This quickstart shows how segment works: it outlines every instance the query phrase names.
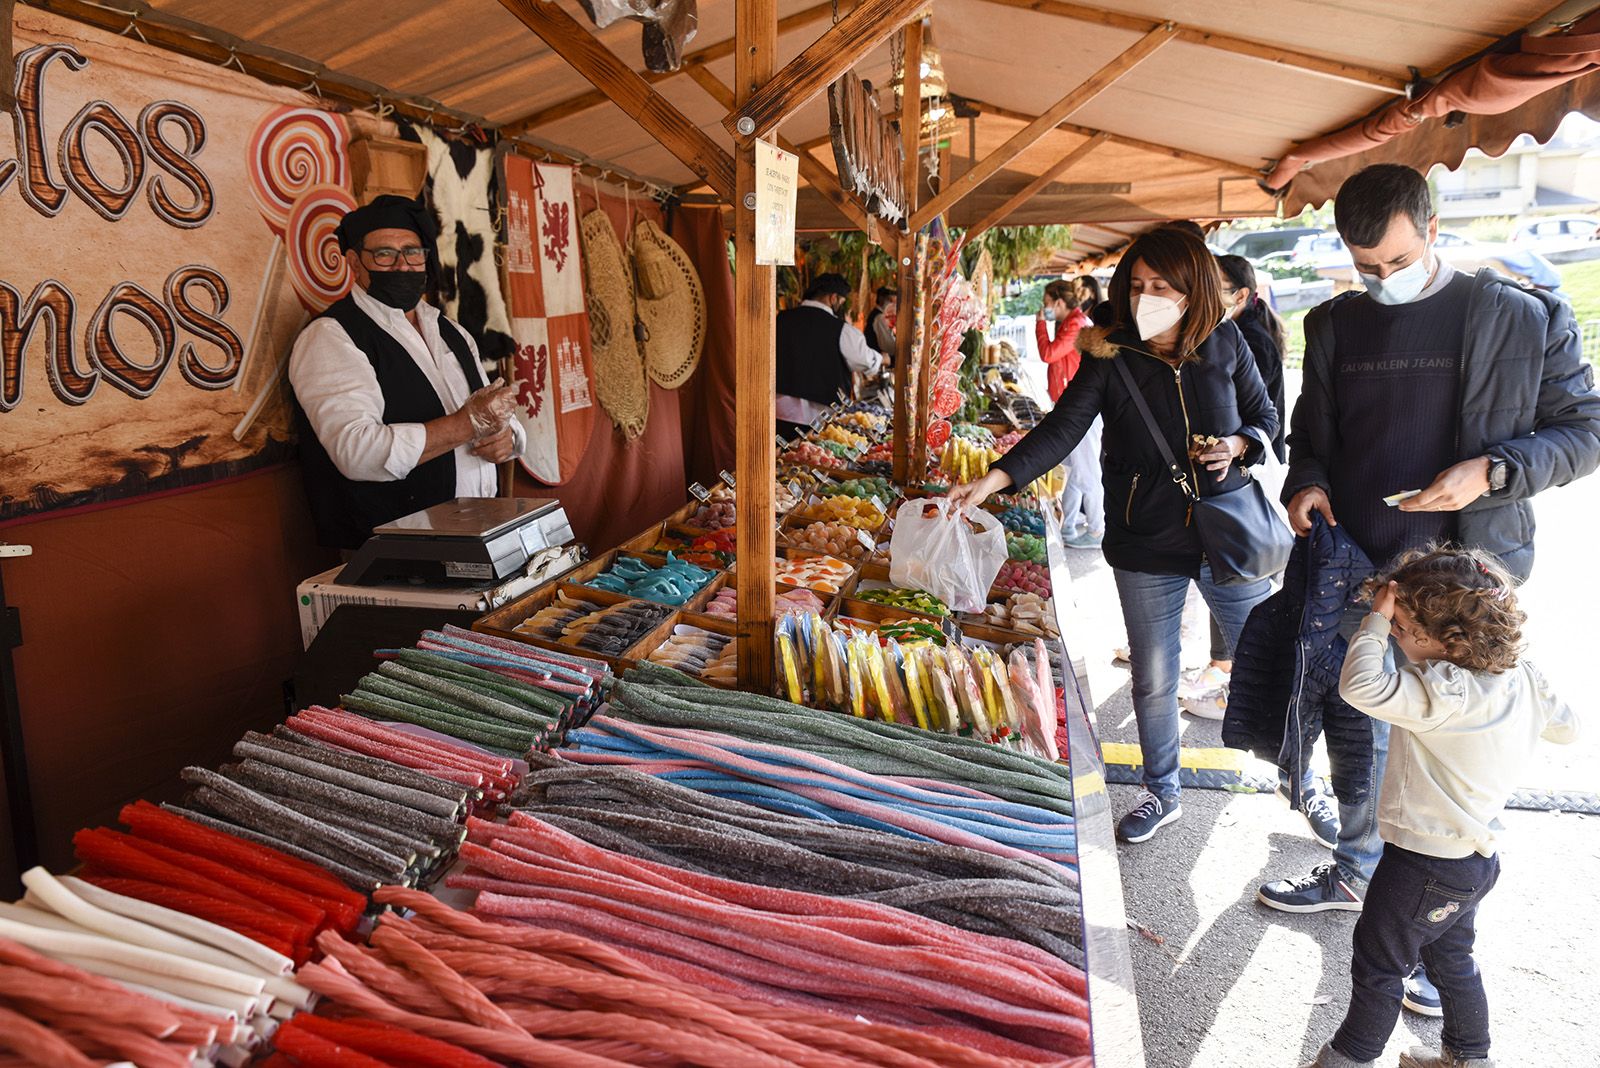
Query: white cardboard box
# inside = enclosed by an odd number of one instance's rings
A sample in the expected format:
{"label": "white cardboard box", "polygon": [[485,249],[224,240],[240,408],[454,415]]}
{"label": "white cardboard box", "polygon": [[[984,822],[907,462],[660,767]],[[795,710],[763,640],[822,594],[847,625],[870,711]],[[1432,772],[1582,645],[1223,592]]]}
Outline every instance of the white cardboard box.
{"label": "white cardboard box", "polygon": [[530,562],[524,573],[488,589],[476,588],[441,589],[422,586],[362,586],[337,584],[334,580],[343,568],[342,564],[300,583],[295,592],[304,649],[308,648],[335,609],[347,604],[393,607],[428,607],[452,610],[487,612],[518,597],[551,578],[566,572],[582,562],[585,553],[576,545],[567,545],[541,551]]}

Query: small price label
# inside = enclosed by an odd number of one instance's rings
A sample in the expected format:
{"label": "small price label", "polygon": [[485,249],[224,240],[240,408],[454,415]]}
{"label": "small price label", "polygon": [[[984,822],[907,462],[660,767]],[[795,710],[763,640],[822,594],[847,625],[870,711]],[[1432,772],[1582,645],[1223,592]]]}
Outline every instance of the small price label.
{"label": "small price label", "polygon": [[788,440],[781,435],[775,435],[775,441],[777,449],[781,452],[787,449],[790,444]]}
{"label": "small price label", "polygon": [[719,479],[726,484],[731,489],[736,489],[736,485],[735,476],[726,470],[719,470]]}
{"label": "small price label", "polygon": [[688,487],[689,493],[703,504],[707,503],[710,498],[710,493],[704,486],[697,482]]}
{"label": "small price label", "polygon": [[810,426],[813,431],[818,430],[826,421],[828,417],[828,412],[824,411],[816,416],[812,421]]}
{"label": "small price label", "polygon": [[857,529],[856,536],[859,541],[869,553],[876,551],[877,546],[875,540],[868,531]]}
{"label": "small price label", "polygon": [[886,507],[877,495],[873,494],[869,499],[873,506],[880,512],[886,511]]}
{"label": "small price label", "polygon": [[802,491],[799,482],[792,478],[787,484],[790,494],[799,499]]}
{"label": "small price label", "polygon": [[849,396],[842,388],[836,391],[836,395],[840,404],[849,404]]}

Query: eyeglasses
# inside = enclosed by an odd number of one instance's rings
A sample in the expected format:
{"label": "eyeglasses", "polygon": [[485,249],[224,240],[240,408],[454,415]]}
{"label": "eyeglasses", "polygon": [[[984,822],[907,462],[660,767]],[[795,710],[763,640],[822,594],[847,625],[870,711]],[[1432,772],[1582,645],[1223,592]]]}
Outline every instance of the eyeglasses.
{"label": "eyeglasses", "polygon": [[380,267],[393,267],[403,258],[406,264],[416,266],[424,265],[427,261],[428,250],[421,246],[412,246],[404,248],[381,247],[377,248],[362,248],[363,252],[371,257],[373,262]]}

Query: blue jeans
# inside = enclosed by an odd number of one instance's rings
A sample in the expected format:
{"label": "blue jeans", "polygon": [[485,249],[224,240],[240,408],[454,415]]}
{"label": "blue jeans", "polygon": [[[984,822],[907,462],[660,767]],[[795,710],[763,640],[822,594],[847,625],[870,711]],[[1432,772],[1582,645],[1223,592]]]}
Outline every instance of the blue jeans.
{"label": "blue jeans", "polygon": [[1246,585],[1218,586],[1212,582],[1209,567],[1203,565],[1198,581],[1183,575],[1157,575],[1115,569],[1114,573],[1128,635],[1132,674],[1132,696],[1143,760],[1143,785],[1167,803],[1179,797],[1180,729],[1177,693],[1181,663],[1181,628],[1184,606],[1190,583],[1196,581],[1213,617],[1221,628],[1231,654],[1252,608],[1271,593],[1267,579]]}
{"label": "blue jeans", "polygon": [[1488,1008],[1481,976],[1473,957],[1476,914],[1481,900],[1495,886],[1500,870],[1498,858],[1472,854],[1459,860],[1430,857],[1389,844],[1384,850],[1353,933],[1352,999],[1344,1021],[1332,1040],[1334,1050],[1357,1061],[1375,1060],[1382,1053],[1400,1014],[1403,981],[1420,957],[1439,992],[1444,1018],[1442,1044],[1465,1059],[1487,1057],[1490,1044]]}

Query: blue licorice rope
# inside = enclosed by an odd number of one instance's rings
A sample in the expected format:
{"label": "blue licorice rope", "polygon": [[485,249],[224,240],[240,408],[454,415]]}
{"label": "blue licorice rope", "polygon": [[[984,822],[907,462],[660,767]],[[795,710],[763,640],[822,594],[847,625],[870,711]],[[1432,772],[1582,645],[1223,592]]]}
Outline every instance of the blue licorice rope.
{"label": "blue licorice rope", "polygon": [[[1004,813],[949,804],[949,795],[907,786],[885,778],[856,774],[851,778],[866,779],[867,786],[850,781],[840,784],[815,784],[796,774],[788,774],[758,753],[744,755],[772,771],[771,780],[780,783],[829,789],[873,803],[884,804],[902,811],[935,819],[951,827],[1024,848],[1053,846],[1064,837],[1073,837],[1075,829],[1071,819],[1047,821],[1047,827]],[[624,754],[642,754],[661,753],[679,759],[703,759],[732,774],[742,777],[749,773],[716,760],[658,745],[647,737],[638,737],[626,731],[611,735],[615,742],[605,747],[607,751]],[[594,732],[603,728],[584,728],[576,740],[581,748],[594,741]],[[998,802],[1006,808],[1027,813],[1039,811],[1012,803]],[[883,791],[870,788],[882,784]],[[730,745],[727,751],[738,751]]]}
{"label": "blue licorice rope", "polygon": [[[775,768],[773,777],[781,781],[800,782],[798,776],[784,775],[775,769],[780,764],[850,783],[856,789],[847,791],[863,797],[859,790],[871,790],[875,796],[889,794],[943,808],[971,810],[990,814],[1018,825],[1037,826],[1042,823],[1071,826],[1074,820],[1069,816],[990,796],[974,797],[937,791],[902,783],[890,777],[873,775],[840,765],[836,768],[823,769],[803,754],[775,754],[752,749],[752,743],[736,741],[729,742],[705,740],[702,744]],[[629,722],[614,719],[593,727],[618,736],[632,739],[641,744],[676,751],[670,744],[653,739]]]}
{"label": "blue licorice rope", "polygon": [[[929,803],[875,794],[865,797],[862,791],[828,786],[823,788],[925,819],[979,838],[1030,851],[1075,852],[1075,830],[1069,825],[1059,825],[1055,831],[1015,826],[1014,820],[974,819],[946,811]],[[590,727],[575,732],[572,741],[580,750],[601,751],[629,757],[644,762],[662,759],[702,759],[697,756],[659,749],[642,740],[603,735]],[[704,782],[717,783],[725,789],[728,782],[747,782],[746,773],[736,769],[718,767],[713,771],[696,769]],[[780,784],[818,787],[797,776],[773,775],[776,782],[762,784],[791,798],[796,796]],[[840,822],[856,823],[869,817],[841,811],[835,813]],[[905,831],[873,820],[871,825],[901,833]]]}

